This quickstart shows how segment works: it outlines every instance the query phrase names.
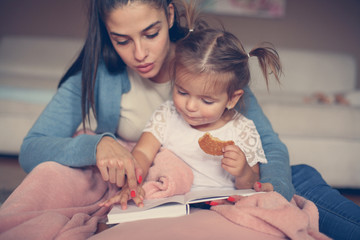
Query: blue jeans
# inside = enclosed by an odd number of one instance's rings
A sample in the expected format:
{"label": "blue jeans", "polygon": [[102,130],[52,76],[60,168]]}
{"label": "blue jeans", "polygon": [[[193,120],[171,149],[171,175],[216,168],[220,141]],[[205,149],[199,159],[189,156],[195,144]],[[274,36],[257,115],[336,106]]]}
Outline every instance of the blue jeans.
{"label": "blue jeans", "polygon": [[360,240],[360,207],[353,202],[342,196],[337,190],[330,187],[323,179],[319,172],[313,168],[307,165],[296,165],[291,167],[292,171],[292,181],[296,191],[296,194],[304,197],[315,203],[319,211],[319,228],[321,232],[336,240],[355,239]]}

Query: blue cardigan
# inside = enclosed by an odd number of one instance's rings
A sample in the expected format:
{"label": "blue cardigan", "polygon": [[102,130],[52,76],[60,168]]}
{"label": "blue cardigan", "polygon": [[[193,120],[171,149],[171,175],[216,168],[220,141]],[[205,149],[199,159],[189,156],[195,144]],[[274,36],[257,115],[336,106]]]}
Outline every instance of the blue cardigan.
{"label": "blue cardigan", "polygon": [[[82,167],[96,164],[96,147],[98,143],[104,135],[115,137],[117,127],[120,113],[120,103],[122,94],[128,92],[131,88],[127,73],[126,71],[115,75],[108,72],[104,64],[99,64],[95,89],[95,96],[97,119],[97,127],[96,131],[97,135],[82,135],[72,138],[73,135],[82,122],[81,111],[81,75],[80,73],[69,78],[59,89],[37,120],[25,138],[21,147],[19,158],[20,163],[22,167],[26,172],[30,172],[33,168],[42,162],[49,161],[54,161],[72,167]],[[275,190],[281,194],[287,199],[290,200],[295,192],[291,180],[291,170],[289,164],[289,155],[286,147],[280,140],[262,110],[250,89],[246,87],[244,97],[246,109],[242,113],[248,118],[253,120],[260,135],[268,163],[260,165],[260,170],[261,182],[269,182],[273,184]]]}

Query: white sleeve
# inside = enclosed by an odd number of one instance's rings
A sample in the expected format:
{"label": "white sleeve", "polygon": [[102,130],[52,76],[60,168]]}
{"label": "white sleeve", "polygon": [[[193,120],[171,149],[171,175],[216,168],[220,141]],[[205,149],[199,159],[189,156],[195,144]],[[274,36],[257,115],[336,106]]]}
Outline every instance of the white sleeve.
{"label": "white sleeve", "polygon": [[243,120],[242,121],[242,123],[238,125],[240,127],[237,129],[238,133],[238,137],[235,142],[241,149],[244,153],[246,157],[248,163],[251,167],[255,165],[257,163],[267,163],[267,161],[262,145],[259,133],[258,132],[253,121],[244,117],[239,119]]}
{"label": "white sleeve", "polygon": [[150,119],[145,126],[143,132],[149,132],[153,134],[162,145],[164,142],[167,126],[167,121],[170,114],[170,105],[171,105],[169,101],[166,101],[166,102],[159,106],[153,113]]}

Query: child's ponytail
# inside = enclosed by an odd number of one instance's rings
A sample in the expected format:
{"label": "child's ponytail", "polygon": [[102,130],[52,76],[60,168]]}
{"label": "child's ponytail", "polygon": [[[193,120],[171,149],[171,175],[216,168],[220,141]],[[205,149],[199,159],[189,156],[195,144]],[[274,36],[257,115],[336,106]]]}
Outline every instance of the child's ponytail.
{"label": "child's ponytail", "polygon": [[208,24],[199,17],[200,13],[200,12],[197,5],[197,1],[195,0],[191,0],[189,1],[185,0],[181,0],[182,5],[184,9],[183,9],[182,13],[183,13],[180,17],[185,19],[185,22],[188,29],[188,32],[186,36],[188,36],[191,32],[196,31],[202,30],[206,28],[208,28]]}
{"label": "child's ponytail", "polygon": [[279,56],[276,50],[268,43],[263,44],[266,45],[270,45],[270,46],[257,47],[252,49],[249,53],[248,55],[249,57],[254,56],[258,57],[259,64],[263,74],[264,75],[267,86],[268,88],[269,83],[268,76],[273,73],[275,77],[278,82],[280,82],[279,78],[282,72],[282,68]]}

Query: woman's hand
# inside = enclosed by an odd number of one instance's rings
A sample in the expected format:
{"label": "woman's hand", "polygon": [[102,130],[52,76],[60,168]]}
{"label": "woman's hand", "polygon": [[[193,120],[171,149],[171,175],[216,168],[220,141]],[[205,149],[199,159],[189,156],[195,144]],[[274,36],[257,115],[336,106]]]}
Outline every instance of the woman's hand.
{"label": "woman's hand", "polygon": [[127,183],[117,194],[104,202],[99,204],[100,207],[108,207],[114,204],[120,203],[121,207],[123,210],[127,209],[127,203],[131,198],[138,207],[142,207],[144,206],[143,201],[145,196],[145,192],[141,186],[139,185],[137,188],[137,194],[135,197],[133,191],[128,188]]}
{"label": "woman's hand", "polygon": [[141,175],[142,173],[141,168],[137,166],[137,164],[134,158],[130,152],[113,138],[108,136],[104,136],[100,141],[97,146],[96,159],[96,164],[101,174],[104,181],[108,181],[115,184],[119,187],[123,187],[126,181],[131,192],[134,191],[136,196],[137,182],[141,183],[142,179]]}
{"label": "woman's hand", "polygon": [[[217,200],[209,202],[209,205],[214,206],[224,204],[233,204],[240,200],[240,199],[244,197],[245,196],[233,195],[235,196],[230,196],[229,198],[221,200]],[[274,190],[273,185],[270,183],[265,183],[255,182],[253,188],[256,192],[270,192]]]}
{"label": "woman's hand", "polygon": [[271,183],[267,183],[255,182],[253,187],[256,192],[269,192],[274,191],[274,188],[272,184]]}

